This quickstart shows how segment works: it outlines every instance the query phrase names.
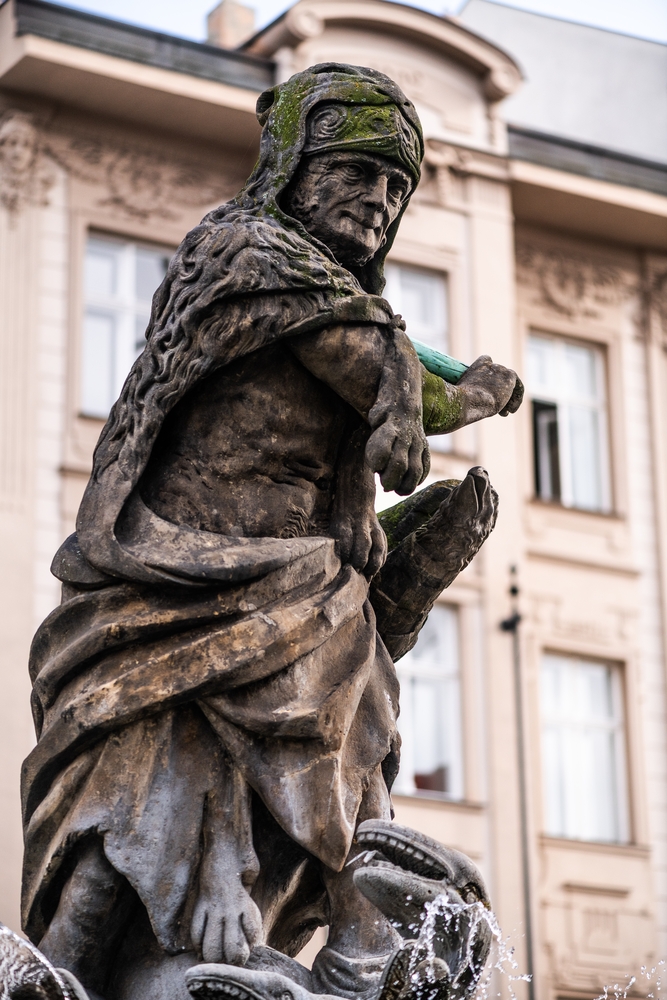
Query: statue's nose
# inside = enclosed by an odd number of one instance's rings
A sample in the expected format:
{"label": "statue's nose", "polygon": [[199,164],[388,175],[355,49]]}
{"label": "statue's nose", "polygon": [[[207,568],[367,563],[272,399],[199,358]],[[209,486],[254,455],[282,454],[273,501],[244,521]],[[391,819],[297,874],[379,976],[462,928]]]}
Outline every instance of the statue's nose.
{"label": "statue's nose", "polygon": [[380,212],[384,212],[387,204],[387,179],[385,175],[380,174],[369,184],[364,193],[363,200],[368,206],[373,208]]}

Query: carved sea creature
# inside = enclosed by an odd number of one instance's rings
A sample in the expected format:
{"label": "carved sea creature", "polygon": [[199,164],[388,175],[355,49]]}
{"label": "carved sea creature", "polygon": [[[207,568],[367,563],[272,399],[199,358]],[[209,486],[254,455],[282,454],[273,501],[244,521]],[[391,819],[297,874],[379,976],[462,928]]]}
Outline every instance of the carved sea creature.
{"label": "carved sea creature", "polygon": [[[369,820],[360,824],[356,837],[357,844],[369,849],[356,857],[360,866],[354,874],[354,884],[392,923],[407,943],[389,958],[375,994],[375,1000],[447,1000],[469,996],[476,986],[488,957],[492,936],[490,923],[482,917],[490,911],[489,898],[480,872],[467,856],[415,831],[388,821]],[[271,971],[217,964],[202,964],[186,973],[186,982],[191,995],[199,1000],[297,1000],[334,999],[310,991],[287,976]]]}
{"label": "carved sea creature", "polygon": [[480,872],[467,856],[411,829],[387,821],[369,820],[359,824],[356,841],[369,850],[360,857],[360,866],[354,874],[354,885],[389,919],[408,944],[394,956],[391,976],[385,972],[378,1000],[391,1000],[395,998],[422,997],[438,1000],[469,995],[476,986],[487,959],[492,939],[491,925],[483,917],[490,909],[489,897]]}
{"label": "carved sea creature", "polygon": [[4,925],[0,923],[0,1000],[89,1000],[88,996],[76,979],[68,972],[54,968],[37,948]]}

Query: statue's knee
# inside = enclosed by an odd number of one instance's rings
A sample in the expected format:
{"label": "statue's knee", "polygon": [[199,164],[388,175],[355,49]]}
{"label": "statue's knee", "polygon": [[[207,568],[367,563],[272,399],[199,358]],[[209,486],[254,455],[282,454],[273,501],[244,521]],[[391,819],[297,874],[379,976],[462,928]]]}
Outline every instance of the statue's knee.
{"label": "statue's knee", "polygon": [[63,890],[63,896],[74,910],[82,915],[89,912],[99,915],[99,911],[114,904],[125,885],[125,879],[112,866],[105,856],[101,840],[96,839],[87,844],[81,853],[73,871]]}

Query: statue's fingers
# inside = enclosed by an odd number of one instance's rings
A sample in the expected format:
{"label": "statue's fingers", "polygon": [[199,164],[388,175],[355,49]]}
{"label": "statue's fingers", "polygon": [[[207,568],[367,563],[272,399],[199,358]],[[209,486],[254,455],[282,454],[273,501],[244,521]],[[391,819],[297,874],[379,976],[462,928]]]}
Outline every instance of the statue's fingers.
{"label": "statue's fingers", "polygon": [[430,467],[430,452],[424,439],[416,438],[411,444],[408,456],[408,467],[400,486],[395,489],[399,495],[408,495],[414,492],[417,486],[425,479]]}
{"label": "statue's fingers", "polygon": [[336,534],[338,545],[338,553],[339,557],[344,564],[350,561],[353,546],[354,536],[351,524],[347,521],[338,525],[336,529]]}
{"label": "statue's fingers", "polygon": [[364,570],[367,564],[372,545],[372,539],[369,527],[359,525],[354,534],[354,541],[350,561],[353,567],[359,571]]}
{"label": "statue's fingers", "polygon": [[390,458],[380,476],[381,482],[385,491],[394,491],[400,488],[408,468],[409,452],[406,442],[397,438],[394,443]]}
{"label": "statue's fingers", "polygon": [[382,473],[387,467],[392,455],[392,451],[396,440],[396,434],[395,429],[385,423],[372,432],[367,442],[365,450],[366,461],[372,471]]}
{"label": "statue's fingers", "polygon": [[191,922],[190,934],[194,948],[198,955],[202,955],[202,944],[206,928],[207,920],[207,909],[201,900],[195,906]]}
{"label": "statue's fingers", "polygon": [[421,462],[422,466],[422,472],[419,484],[423,483],[430,471],[431,465],[431,457],[430,448],[425,437],[422,446]]}
{"label": "statue's fingers", "polygon": [[371,528],[371,534],[372,544],[365,570],[365,575],[370,579],[380,570],[386,560],[388,548],[387,539],[385,534],[380,524],[376,522]]}
{"label": "statue's fingers", "polygon": [[525,388],[521,379],[517,375],[513,391],[509,399],[503,410],[499,412],[501,416],[506,416],[517,411],[523,400]]}
{"label": "statue's fingers", "polygon": [[[236,918],[232,917],[223,921],[222,943],[223,947],[224,961],[235,966],[244,966],[250,954],[250,948],[245,934],[241,917]],[[205,959],[210,962],[214,959]]]}
{"label": "statue's fingers", "polygon": [[490,355],[481,355],[469,366],[468,370],[473,372],[490,365],[493,363]]}
{"label": "statue's fingers", "polygon": [[241,913],[241,921],[242,929],[249,947],[251,949],[262,939],[262,922],[261,915],[257,906],[251,901],[249,906]]}

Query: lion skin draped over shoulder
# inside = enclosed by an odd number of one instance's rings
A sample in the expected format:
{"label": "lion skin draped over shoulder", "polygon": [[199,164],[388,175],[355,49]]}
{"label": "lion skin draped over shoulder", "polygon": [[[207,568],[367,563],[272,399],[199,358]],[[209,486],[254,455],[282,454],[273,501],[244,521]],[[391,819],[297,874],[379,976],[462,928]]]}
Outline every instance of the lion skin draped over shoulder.
{"label": "lion skin draped over shoulder", "polygon": [[396,321],[390,306],[383,298],[366,293],[352,273],[339,266],[324,247],[262,210],[242,208],[234,201],[210,213],[184,240],[172,258],[166,277],[154,297],[146,347],[134,365],[103,430],[94,457],[93,473],[76,522],[80,547],[89,563],[104,573],[136,580],[155,581],[161,576],[122,548],[114,532],[122,508],[140,479],[166,415],[199,379],[243,356],[283,338],[295,336],[341,322],[373,323],[389,327]]}

